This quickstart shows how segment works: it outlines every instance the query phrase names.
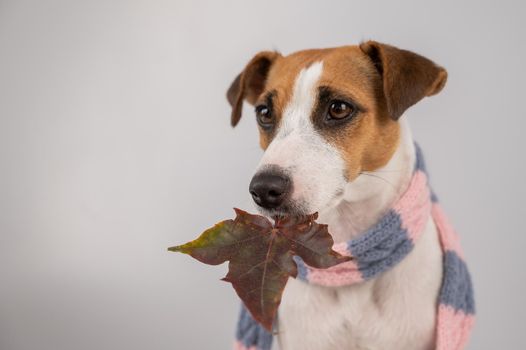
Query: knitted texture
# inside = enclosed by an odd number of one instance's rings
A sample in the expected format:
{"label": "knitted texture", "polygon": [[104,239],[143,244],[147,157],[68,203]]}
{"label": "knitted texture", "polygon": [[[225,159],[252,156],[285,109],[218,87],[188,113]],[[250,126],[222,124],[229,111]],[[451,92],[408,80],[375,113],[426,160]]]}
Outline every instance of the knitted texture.
{"label": "knitted texture", "polygon": [[[428,183],[423,157],[419,146],[415,144],[416,154],[415,170],[407,190],[381,218],[378,222],[357,238],[333,245],[333,249],[346,256],[352,256],[354,260],[325,269],[318,269],[307,266],[300,257],[294,257],[298,267],[298,278],[308,283],[335,287],[358,283],[375,277],[394,266],[410,253],[423,231],[426,223],[430,216],[436,225],[443,253],[443,279],[439,297],[436,327],[436,350],[460,350],[464,348],[474,323],[475,307],[471,280],[460,244],[458,236],[448,221]],[[254,320],[244,306],[242,306],[236,333],[235,350],[271,350],[272,334],[268,332]]]}

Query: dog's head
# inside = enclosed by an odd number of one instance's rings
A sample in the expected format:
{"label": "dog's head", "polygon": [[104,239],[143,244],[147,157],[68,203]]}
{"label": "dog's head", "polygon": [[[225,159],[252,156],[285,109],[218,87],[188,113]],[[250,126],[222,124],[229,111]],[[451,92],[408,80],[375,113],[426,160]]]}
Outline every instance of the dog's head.
{"label": "dog's head", "polygon": [[400,128],[398,120],[406,109],[424,97],[438,93],[443,87],[447,78],[447,71],[420,55],[377,42],[369,41],[360,45],[318,50],[307,50],[284,56],[276,52],[262,52],[257,54],[237,77],[228,90],[227,97],[232,107],[231,123],[234,127],[240,120],[244,99],[254,106],[260,133],[260,145],[266,151],[250,184],[250,193],[263,214],[274,215],[281,212],[308,213],[319,211],[340,201],[346,185],[356,180],[363,172],[375,170],[385,165],[393,155],[399,143]]}

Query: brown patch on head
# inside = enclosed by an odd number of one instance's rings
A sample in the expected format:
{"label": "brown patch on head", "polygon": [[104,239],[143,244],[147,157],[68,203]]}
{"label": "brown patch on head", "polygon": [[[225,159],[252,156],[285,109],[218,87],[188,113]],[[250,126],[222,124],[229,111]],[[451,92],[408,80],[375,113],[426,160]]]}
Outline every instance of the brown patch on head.
{"label": "brown patch on head", "polygon": [[323,49],[319,50],[306,50],[294,53],[288,56],[282,57],[275,61],[268,74],[264,91],[254,105],[263,103],[267,103],[266,96],[271,93],[273,97],[272,100],[273,113],[275,120],[275,126],[273,130],[265,130],[260,127],[260,146],[264,149],[266,149],[274,137],[280,125],[283,115],[285,109],[292,97],[295,82],[301,70],[320,60],[330,49]]}
{"label": "brown patch on head", "polygon": [[285,56],[278,53],[265,51],[257,54],[252,58],[245,68],[233,81],[227,92],[227,98],[232,107],[231,125],[236,126],[241,117],[243,99],[255,106],[262,104],[268,104],[269,97],[271,98],[272,112],[276,122],[273,130],[265,130],[260,127],[260,146],[265,150],[272,140],[279,125],[285,108],[291,98],[295,80],[300,71],[315,62],[321,60],[324,55],[333,49],[323,49],[319,50],[304,50]]}
{"label": "brown patch on head", "polygon": [[[399,138],[399,124],[387,115],[382,97],[381,87],[381,78],[368,57],[356,46],[349,46],[331,50],[323,59],[323,74],[318,84],[321,91],[317,104],[311,117],[314,125],[327,140],[339,149],[346,164],[346,175],[349,180],[353,180],[363,171],[372,171],[386,164],[392,156],[398,144]],[[332,125],[326,122],[327,112],[331,102],[336,100],[347,102],[355,109],[354,115],[348,120]]]}
{"label": "brown patch on head", "polygon": [[[275,121],[272,129],[265,129],[260,126],[260,144],[263,149],[267,148],[279,128],[284,110],[292,97],[295,80],[302,69],[318,61],[323,61],[323,72],[318,84],[319,93],[313,112],[310,117],[315,128],[332,144],[339,149],[346,164],[346,175],[349,180],[353,180],[363,171],[372,171],[386,165],[397,148],[400,136],[400,128],[397,120],[405,110],[424,97],[438,93],[444,85],[447,77],[446,71],[429,60],[411,52],[375,42],[368,42],[357,46],[349,46],[327,49],[301,51],[287,56],[282,56],[276,53],[263,52],[254,57],[230,88],[228,95],[233,107],[232,122],[234,126],[241,116],[240,107],[244,98],[254,105],[263,104],[271,106],[273,117]],[[328,107],[333,100],[342,100],[357,108],[357,112],[346,122],[330,125],[324,121]]]}

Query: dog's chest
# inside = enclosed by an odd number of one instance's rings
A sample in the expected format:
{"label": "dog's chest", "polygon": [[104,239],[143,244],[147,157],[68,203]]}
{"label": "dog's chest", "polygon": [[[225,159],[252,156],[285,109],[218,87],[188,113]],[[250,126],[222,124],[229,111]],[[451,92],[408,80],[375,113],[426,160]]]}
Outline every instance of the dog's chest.
{"label": "dog's chest", "polygon": [[433,221],[430,219],[418,243],[410,254],[395,267],[377,278],[360,284],[336,288],[311,285],[298,280],[290,280],[286,288],[279,311],[278,330],[278,341],[281,350],[318,350],[399,349],[414,350],[432,349],[435,339],[436,302],[440,286],[442,273],[442,255]]}

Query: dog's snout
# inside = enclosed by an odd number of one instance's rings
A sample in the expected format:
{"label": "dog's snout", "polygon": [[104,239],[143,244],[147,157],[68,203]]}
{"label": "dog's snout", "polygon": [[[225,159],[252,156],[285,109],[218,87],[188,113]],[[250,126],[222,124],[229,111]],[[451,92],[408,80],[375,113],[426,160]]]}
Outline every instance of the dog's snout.
{"label": "dog's snout", "polygon": [[256,204],[267,209],[271,209],[279,207],[285,200],[291,189],[291,182],[289,177],[278,172],[272,171],[264,171],[256,174],[252,179],[249,188],[249,190]]}

